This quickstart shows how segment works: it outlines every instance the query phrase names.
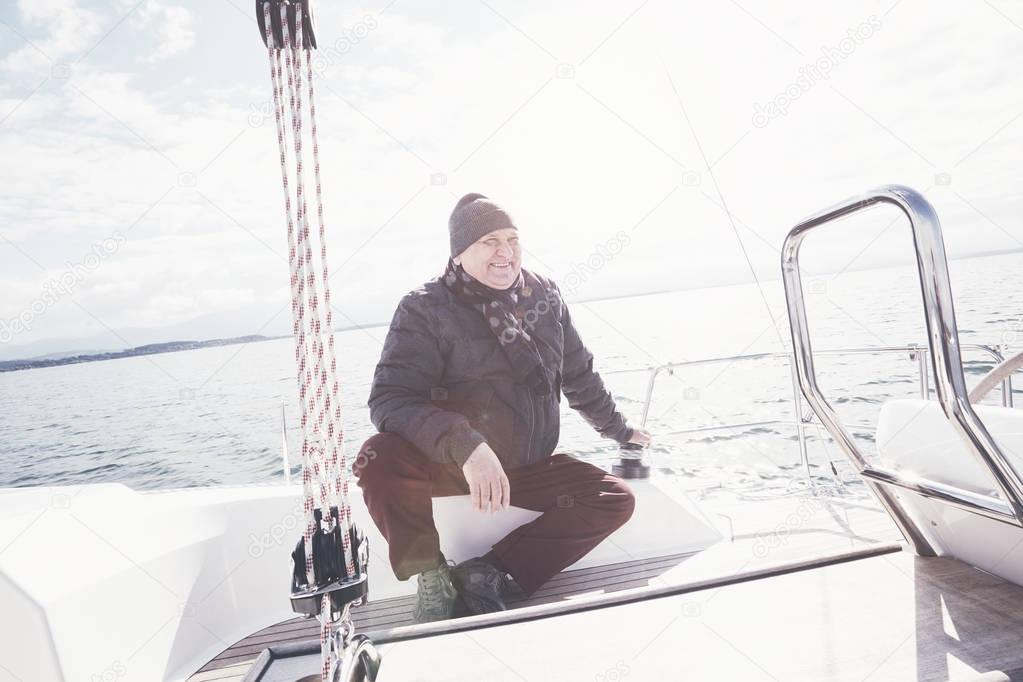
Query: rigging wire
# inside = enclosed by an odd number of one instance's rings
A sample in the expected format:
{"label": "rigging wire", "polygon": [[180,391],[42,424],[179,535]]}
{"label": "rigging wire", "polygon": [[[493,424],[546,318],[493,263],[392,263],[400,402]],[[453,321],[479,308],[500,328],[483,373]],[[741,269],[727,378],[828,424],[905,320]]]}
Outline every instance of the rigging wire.
{"label": "rigging wire", "polygon": [[729,220],[732,230],[742,252],[748,267],[759,292],[760,296],[776,334],[780,345],[784,348],[785,344],[774,315],[771,309],[762,285],[756,272],[744,243],[740,235],[733,216],[714,174],[712,166],[709,161],[683,102],[679,91],[667,67],[662,60],[662,64],[683,116],[699,152],[723,208]]}

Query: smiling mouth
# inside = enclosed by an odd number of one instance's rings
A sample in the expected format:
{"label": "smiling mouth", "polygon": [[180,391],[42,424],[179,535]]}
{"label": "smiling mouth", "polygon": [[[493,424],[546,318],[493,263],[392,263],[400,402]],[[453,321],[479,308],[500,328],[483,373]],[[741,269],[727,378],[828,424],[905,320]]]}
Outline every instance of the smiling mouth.
{"label": "smiling mouth", "polygon": [[500,264],[494,263],[490,263],[490,267],[494,268],[500,271],[509,271],[513,265],[510,263],[504,263]]}

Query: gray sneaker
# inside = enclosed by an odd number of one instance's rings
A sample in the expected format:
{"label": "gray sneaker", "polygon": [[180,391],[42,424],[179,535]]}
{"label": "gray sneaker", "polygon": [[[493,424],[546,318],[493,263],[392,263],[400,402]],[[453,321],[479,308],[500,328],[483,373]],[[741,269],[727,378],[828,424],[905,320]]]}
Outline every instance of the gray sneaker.
{"label": "gray sneaker", "polygon": [[441,564],[436,568],[419,573],[417,577],[418,586],[417,593],[417,600],[413,613],[413,618],[416,623],[424,623],[445,620],[452,617],[457,593],[453,584],[449,566],[446,562]]}
{"label": "gray sneaker", "polygon": [[469,614],[473,615],[507,610],[502,595],[506,588],[506,580],[504,574],[494,566],[477,557],[458,564],[451,571],[453,581]]}

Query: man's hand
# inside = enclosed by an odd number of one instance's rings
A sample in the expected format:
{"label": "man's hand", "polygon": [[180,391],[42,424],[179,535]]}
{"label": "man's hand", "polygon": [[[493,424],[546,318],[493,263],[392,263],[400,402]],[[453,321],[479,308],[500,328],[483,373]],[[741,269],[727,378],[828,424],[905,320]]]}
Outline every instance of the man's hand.
{"label": "man's hand", "polygon": [[470,489],[474,509],[491,513],[508,508],[510,501],[510,483],[496,454],[485,442],[477,446],[463,465],[462,470]]}
{"label": "man's hand", "polygon": [[652,435],[644,429],[634,426],[632,435],[628,442],[645,447],[649,445],[652,441]]}

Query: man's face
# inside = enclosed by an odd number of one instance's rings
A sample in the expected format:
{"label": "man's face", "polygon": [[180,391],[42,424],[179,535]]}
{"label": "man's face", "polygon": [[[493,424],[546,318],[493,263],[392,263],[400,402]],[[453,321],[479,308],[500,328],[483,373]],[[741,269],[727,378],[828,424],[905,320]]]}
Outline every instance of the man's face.
{"label": "man's face", "polygon": [[501,290],[509,288],[517,279],[521,268],[521,251],[517,230],[513,228],[503,228],[489,233],[471,245],[454,259],[456,263],[461,265],[467,273],[480,282],[492,288]]}

